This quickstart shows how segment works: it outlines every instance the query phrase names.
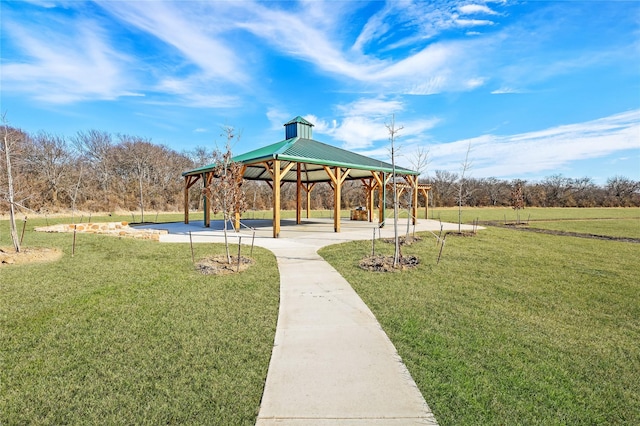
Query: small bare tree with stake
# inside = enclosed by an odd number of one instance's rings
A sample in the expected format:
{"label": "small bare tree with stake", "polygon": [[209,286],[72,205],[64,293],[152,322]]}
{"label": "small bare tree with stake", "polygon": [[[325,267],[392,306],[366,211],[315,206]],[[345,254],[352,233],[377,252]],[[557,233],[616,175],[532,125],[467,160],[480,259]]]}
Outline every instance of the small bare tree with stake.
{"label": "small bare tree with stake", "polygon": [[232,156],[232,141],[237,138],[233,128],[228,126],[223,128],[226,144],[224,152],[217,149],[214,153],[215,165],[214,172],[214,178],[209,185],[204,188],[203,192],[211,204],[215,213],[222,212],[224,222],[223,226],[226,254],[228,263],[231,264],[231,258],[227,233],[228,227],[228,223],[236,213],[242,214],[246,209],[246,204],[245,195],[241,188],[242,184],[242,172],[243,168],[241,164],[233,161]]}
{"label": "small bare tree with stake", "polygon": [[512,189],[511,194],[512,207],[516,212],[516,225],[520,224],[520,210],[524,208],[524,198],[522,181],[516,180]]}
{"label": "small bare tree with stake", "polygon": [[[429,150],[421,146],[417,148],[413,158],[410,161],[413,168],[419,174],[414,178],[418,181],[422,173],[426,171],[429,163]],[[407,224],[406,233],[406,237],[408,240],[410,229],[410,224],[412,218],[414,222],[414,236],[415,234],[415,218],[412,214],[412,204],[414,197],[413,191],[416,190],[414,186],[411,186],[410,191],[410,199],[408,207],[409,214]]]}
{"label": "small bare tree with stake", "polygon": [[394,219],[394,244],[395,246],[393,264],[394,268],[398,266],[401,256],[398,229],[398,219],[399,213],[397,185],[397,180],[395,158],[395,140],[399,132],[405,127],[402,126],[396,129],[395,120],[395,115],[392,115],[391,124],[385,124],[388,131],[391,147],[392,176],[393,188]]}
{"label": "small bare tree with stake", "polygon": [[20,240],[18,236],[15,214],[15,206],[13,180],[11,165],[11,151],[12,145],[15,141],[13,137],[13,133],[9,128],[6,119],[6,113],[2,113],[3,133],[3,143],[0,149],[4,152],[5,162],[5,171],[7,180],[8,192],[8,198],[10,221],[10,234],[13,245],[16,252],[21,252],[21,247]]}
{"label": "small bare tree with stake", "polygon": [[458,223],[458,232],[461,233],[461,219],[463,199],[463,190],[466,177],[467,173],[472,169],[472,163],[469,157],[471,150],[471,143],[469,143],[466,152],[465,158],[463,163],[461,163],[461,169],[457,187],[458,191],[458,214],[459,218]]}

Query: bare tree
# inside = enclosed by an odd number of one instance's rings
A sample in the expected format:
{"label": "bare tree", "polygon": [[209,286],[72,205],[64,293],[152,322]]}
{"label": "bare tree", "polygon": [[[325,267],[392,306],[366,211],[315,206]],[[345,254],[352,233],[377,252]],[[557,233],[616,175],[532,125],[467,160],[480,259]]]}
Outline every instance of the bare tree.
{"label": "bare tree", "polygon": [[[418,172],[418,176],[417,174],[416,179],[417,181],[421,175],[427,171],[427,168],[430,161],[429,158],[429,149],[419,146],[415,152],[413,157],[409,160],[412,166],[413,170]],[[413,219],[414,223],[416,218],[412,216],[412,205],[414,197],[412,192],[415,190],[414,186],[411,186],[409,193],[410,194],[408,206],[408,216],[406,232],[406,239],[409,236],[411,219]],[[415,233],[415,224],[414,226],[414,235]]]}
{"label": "bare tree", "polygon": [[90,175],[97,180],[97,192],[101,192],[103,196],[104,208],[109,208],[109,194],[110,182],[116,165],[113,157],[114,151],[114,144],[110,133],[96,130],[90,130],[86,132],[78,132],[76,136],[71,140],[73,144],[84,159],[88,160],[90,167],[91,165]]}
{"label": "bare tree", "polygon": [[400,251],[398,228],[399,205],[398,204],[397,181],[395,158],[395,141],[399,133],[404,127],[402,126],[396,129],[395,120],[395,115],[392,115],[391,124],[385,124],[388,131],[391,147],[392,176],[393,192],[394,218],[394,242],[395,248],[394,252],[393,267],[397,267],[401,256]]}
{"label": "bare tree", "polygon": [[84,165],[82,161],[77,161],[78,168],[77,173],[77,181],[73,182],[72,186],[69,189],[69,196],[71,200],[72,214],[72,221],[74,221],[75,214],[78,195],[80,190],[81,185],[83,176]]}
{"label": "bare tree", "polygon": [[455,194],[456,190],[455,186],[459,176],[456,173],[444,170],[436,170],[433,182],[435,189],[434,199],[435,197],[441,206],[455,206]]}
{"label": "bare tree", "polygon": [[466,152],[464,161],[461,164],[460,173],[457,185],[458,193],[457,201],[458,203],[458,213],[459,218],[458,222],[459,228],[458,232],[461,233],[461,219],[463,199],[463,189],[467,173],[472,169],[472,163],[469,157],[471,150],[471,143],[469,143]]}
{"label": "bare tree", "polygon": [[36,176],[38,180],[42,181],[45,198],[44,202],[49,202],[55,207],[59,205],[59,197],[63,184],[65,178],[72,166],[71,155],[66,140],[62,137],[53,135],[43,132],[39,132],[32,139],[25,161],[29,168],[30,174]]}
{"label": "bare tree", "polygon": [[155,146],[149,141],[136,136],[119,135],[121,141],[120,145],[122,158],[120,158],[121,163],[127,165],[132,176],[136,179],[139,204],[141,212],[141,222],[145,221],[144,217],[145,209],[145,199],[144,195],[146,191],[145,182],[149,181],[151,162]]}
{"label": "bare tree", "polygon": [[635,181],[623,176],[615,176],[608,179],[605,187],[607,200],[610,205],[618,207],[618,206],[627,207],[633,205],[634,196],[638,196],[640,192],[640,181]]}
{"label": "bare tree", "polygon": [[242,190],[242,164],[233,161],[232,150],[232,142],[236,135],[232,127],[227,126],[223,128],[226,144],[224,152],[217,149],[214,152],[215,163],[214,178],[208,186],[204,188],[203,192],[212,205],[215,213],[222,212],[224,222],[223,227],[227,260],[230,264],[231,262],[227,232],[228,228],[228,223],[236,213],[242,214],[246,209],[246,202],[244,193]]}
{"label": "bare tree", "polygon": [[524,182],[520,180],[516,180],[514,183],[511,194],[512,207],[516,212],[516,225],[520,224],[520,210],[524,208],[524,201],[523,184]]}
{"label": "bare tree", "polygon": [[6,113],[2,113],[3,133],[3,145],[0,147],[5,154],[6,176],[8,188],[8,198],[10,222],[10,233],[13,245],[16,252],[20,252],[21,250],[15,219],[15,206],[14,195],[13,178],[11,166],[11,149],[17,134],[13,129],[9,129],[6,118]]}

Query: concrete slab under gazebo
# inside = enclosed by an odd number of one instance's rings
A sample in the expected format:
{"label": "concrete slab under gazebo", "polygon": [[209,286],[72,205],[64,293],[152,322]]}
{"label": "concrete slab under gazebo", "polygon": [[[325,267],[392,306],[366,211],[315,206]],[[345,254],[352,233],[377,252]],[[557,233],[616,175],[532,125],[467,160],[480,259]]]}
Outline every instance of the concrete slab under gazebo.
{"label": "concrete slab under gazebo", "polygon": [[[299,116],[285,124],[285,140],[234,157],[232,161],[242,164],[242,179],[264,181],[273,189],[273,237],[277,238],[280,234],[281,210],[281,185],[286,182],[296,183],[296,223],[301,224],[302,205],[304,192],[307,217],[310,209],[310,194],[316,184],[322,182],[328,183],[334,191],[334,232],[340,232],[341,189],[345,180],[359,180],[363,183],[367,196],[368,221],[373,222],[374,198],[378,192],[379,210],[379,221],[384,222],[385,201],[385,191],[393,175],[393,165],[311,139],[313,124]],[[403,179],[400,191],[412,187],[412,216],[415,224],[417,214],[418,194],[422,193],[426,199],[425,206],[428,206],[428,192],[432,187],[418,183],[419,172],[396,166],[395,174]],[[201,181],[204,188],[214,177],[215,164],[205,166],[184,172],[184,223],[189,224],[189,189]],[[204,223],[206,227],[210,226],[210,205],[204,197]],[[236,214],[236,229],[238,229],[239,215]]]}

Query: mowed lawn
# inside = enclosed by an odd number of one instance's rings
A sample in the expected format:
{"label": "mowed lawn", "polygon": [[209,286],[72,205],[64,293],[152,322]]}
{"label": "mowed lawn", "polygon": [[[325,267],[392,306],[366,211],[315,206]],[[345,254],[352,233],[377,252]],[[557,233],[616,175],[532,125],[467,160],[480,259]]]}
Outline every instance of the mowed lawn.
{"label": "mowed lawn", "polygon": [[[371,242],[356,242],[324,248],[321,253],[349,282],[372,310],[393,342],[441,425],[518,424],[640,424],[640,275],[640,244],[521,232],[502,228],[489,228],[472,237],[447,236],[440,264],[436,265],[438,248],[432,234],[423,234],[421,242],[403,249],[403,253],[417,255],[422,262],[417,269],[398,273],[377,273],[360,270],[357,263],[371,252]],[[392,245],[378,242],[375,250],[393,253]],[[629,233],[633,233],[636,222],[625,220]],[[601,217],[602,212],[590,212],[595,217]]]}
{"label": "mowed lawn", "polygon": [[[32,226],[44,224],[45,220],[29,221],[24,239],[24,247],[57,247],[65,253],[60,261],[43,264],[0,266],[0,424],[254,424],[263,390],[276,326],[279,298],[279,277],[274,255],[256,247],[253,254],[257,264],[236,276],[205,276],[197,272],[192,263],[189,245],[152,242],[78,233],[75,257],[71,257],[72,234],[47,234],[31,232]],[[199,244],[195,246],[195,258],[223,252],[223,245]],[[1,221],[0,246],[9,246],[8,221]]]}

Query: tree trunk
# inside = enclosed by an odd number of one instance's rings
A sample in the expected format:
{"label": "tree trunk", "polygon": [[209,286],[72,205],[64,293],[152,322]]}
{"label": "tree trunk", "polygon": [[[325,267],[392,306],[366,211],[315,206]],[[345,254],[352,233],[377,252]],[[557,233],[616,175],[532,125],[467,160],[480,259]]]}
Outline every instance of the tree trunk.
{"label": "tree trunk", "polygon": [[13,245],[16,252],[20,252],[21,250],[15,219],[15,215],[14,192],[10,156],[10,150],[6,126],[5,125],[4,140],[4,146],[8,186],[8,197],[10,212],[10,233]]}
{"label": "tree trunk", "polygon": [[141,218],[141,223],[144,223],[144,207],[143,194],[143,190],[142,173],[140,173],[139,178],[139,188],[140,198]]}

